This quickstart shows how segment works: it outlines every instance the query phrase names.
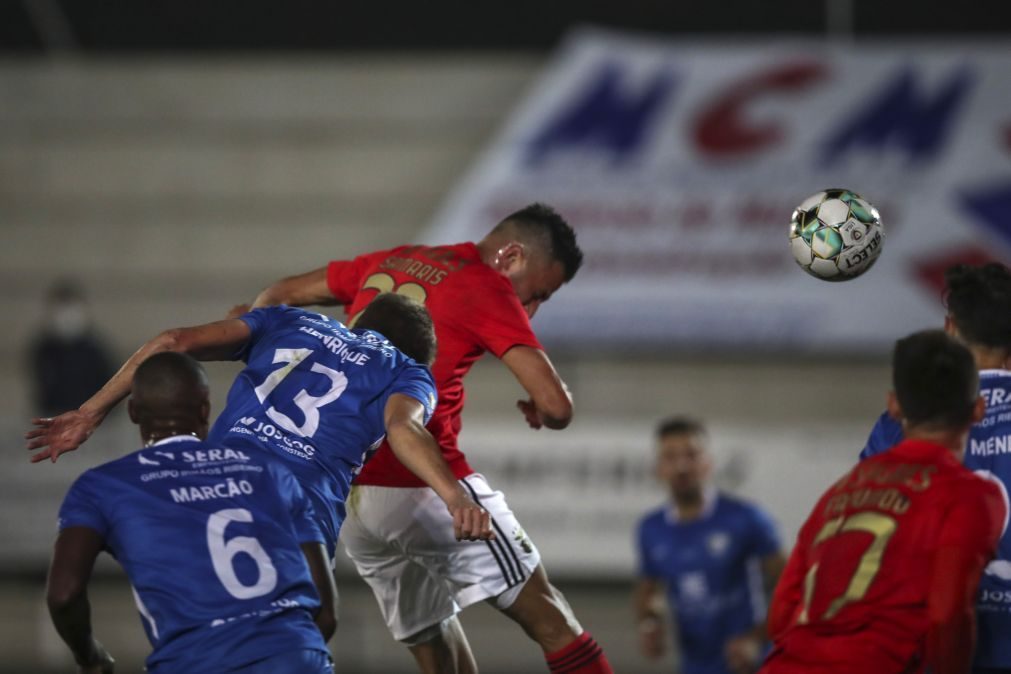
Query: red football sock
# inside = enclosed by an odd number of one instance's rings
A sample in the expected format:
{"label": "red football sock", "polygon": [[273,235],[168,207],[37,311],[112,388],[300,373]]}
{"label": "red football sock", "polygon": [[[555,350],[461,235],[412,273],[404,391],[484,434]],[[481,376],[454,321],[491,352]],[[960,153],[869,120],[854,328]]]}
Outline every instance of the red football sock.
{"label": "red football sock", "polygon": [[584,632],[576,640],[558,651],[545,655],[551,674],[615,674],[612,669],[602,649],[588,632]]}

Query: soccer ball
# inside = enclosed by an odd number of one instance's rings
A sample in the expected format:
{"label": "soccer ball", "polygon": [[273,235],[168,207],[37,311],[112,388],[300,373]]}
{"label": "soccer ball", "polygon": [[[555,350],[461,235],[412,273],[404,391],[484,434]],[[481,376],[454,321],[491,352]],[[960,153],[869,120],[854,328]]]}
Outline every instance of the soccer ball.
{"label": "soccer ball", "polygon": [[853,279],[867,271],[875,263],[883,248],[884,232],[878,211],[875,207],[855,193],[844,189],[827,189],[806,199],[793,211],[788,239],[794,257],[799,266],[814,277],[830,281],[843,281]]}

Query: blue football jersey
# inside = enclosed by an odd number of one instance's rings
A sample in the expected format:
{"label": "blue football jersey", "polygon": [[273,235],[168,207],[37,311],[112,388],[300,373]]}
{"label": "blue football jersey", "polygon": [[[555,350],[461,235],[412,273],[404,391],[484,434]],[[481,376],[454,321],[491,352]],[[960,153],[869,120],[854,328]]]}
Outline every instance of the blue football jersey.
{"label": "blue football jersey", "polygon": [[[980,374],[980,393],[987,402],[986,416],[971,429],[963,464],[978,474],[993,480],[1001,486],[1006,498],[1011,480],[1011,372],[1004,370],[981,370]],[[1011,540],[1005,522],[1005,531],[999,544],[997,557],[987,567],[982,578],[977,606],[977,626],[978,632],[975,663],[976,667],[1011,668]],[[861,455],[861,459],[886,451],[903,438],[901,425],[885,413],[877,422]]]}
{"label": "blue football jersey", "polygon": [[436,405],[436,387],[428,369],[401,353],[379,334],[368,330],[351,330],[336,320],[295,308],[283,306],[256,309],[240,317],[251,328],[251,339],[236,357],[247,363],[230,390],[226,405],[211,430],[208,440],[228,446],[264,449],[282,458],[298,479],[313,504],[331,556],[345,515],[344,505],[352,479],[385,436],[384,408],[389,397],[396,393],[409,395],[425,405],[426,423]]}
{"label": "blue football jersey", "polygon": [[119,561],[129,577],[145,631],[154,649],[146,665],[150,672],[220,673],[277,654],[300,649],[328,650],[312,618],[320,604],[300,543],[324,542],[310,504],[291,472],[267,455],[208,444],[189,436],[176,436],[85,472],[71,487],[60,510],[59,528],[88,527],[102,536],[107,550]]}
{"label": "blue football jersey", "polygon": [[681,656],[681,671],[685,674],[731,674],[723,657],[724,645],[728,639],[749,631],[765,620],[767,603],[761,563],[762,559],[779,551],[780,543],[771,519],[756,506],[725,495],[712,495],[702,518],[681,523],[669,504],[648,513],[640,523],[638,531],[639,576],[662,581],[667,587],[668,599],[676,614],[677,634]]}

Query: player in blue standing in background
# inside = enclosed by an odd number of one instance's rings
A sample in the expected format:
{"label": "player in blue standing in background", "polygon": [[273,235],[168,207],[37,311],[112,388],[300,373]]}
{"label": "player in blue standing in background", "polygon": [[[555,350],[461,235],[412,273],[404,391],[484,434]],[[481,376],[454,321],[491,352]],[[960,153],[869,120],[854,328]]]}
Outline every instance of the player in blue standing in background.
{"label": "player in blue standing in background", "polygon": [[145,448],[85,472],[70,488],[59,513],[60,528],[49,573],[47,600],[55,627],[74,655],[81,672],[112,672],[113,660],[92,634],[87,586],[96,557],[104,548],[121,563],[130,580],[144,628],[154,650],[146,662],[148,672],[220,673],[224,672],[325,674],[333,671],[326,643],[337,627],[333,608],[335,591],[321,532],[314,519],[312,508],[291,472],[265,453],[237,450],[206,442],[210,407],[206,377],[197,361],[180,354],[161,352],[137,367],[129,409],[130,419],[139,426]]}
{"label": "player in blue standing in background", "polygon": [[657,430],[657,476],[670,489],[671,501],[644,516],[638,527],[639,574],[634,599],[642,652],[651,659],[664,654],[666,629],[662,599],[664,588],[675,617],[682,674],[741,674],[756,670],[766,649],[765,620],[768,598],[786,562],[771,519],[758,507],[720,492],[711,483],[712,461],[708,451],[706,430],[700,422],[686,418],[672,418],[661,423]]}
{"label": "player in blue standing in background", "polygon": [[[993,263],[980,266],[956,265],[945,272],[946,332],[965,344],[973,355],[979,372],[981,394],[988,403],[984,420],[972,427],[964,457],[964,465],[979,474],[994,480],[1001,486],[1006,499],[1011,479],[1011,370],[1011,272],[1004,265]],[[1011,540],[1005,524],[996,559],[988,565],[981,580],[977,608],[977,642],[973,673],[978,674],[1011,673]],[[860,455],[861,460],[885,451],[904,439],[900,422],[883,413],[873,428],[867,443]]]}
{"label": "player in blue standing in background", "polygon": [[453,515],[455,534],[460,541],[491,538],[489,514],[475,502],[455,477],[425,425],[436,405],[436,389],[428,368],[436,352],[435,334],[431,319],[424,306],[399,294],[381,294],[363,311],[354,331],[323,315],[285,306],[256,309],[238,318],[165,331],[142,346],[109,382],[80,408],[51,419],[34,419],[37,428],[27,434],[30,449],[46,448],[31,457],[34,463],[75,449],[86,440],[113,407],[129,393],[130,379],[138,364],[154,353],[169,351],[184,352],[201,360],[242,360],[247,363],[229,391],[228,401],[209,435],[210,441],[237,448],[267,451],[282,459],[294,474],[313,505],[329,554],[333,556],[352,479],[385,436],[399,461],[432,487]]}

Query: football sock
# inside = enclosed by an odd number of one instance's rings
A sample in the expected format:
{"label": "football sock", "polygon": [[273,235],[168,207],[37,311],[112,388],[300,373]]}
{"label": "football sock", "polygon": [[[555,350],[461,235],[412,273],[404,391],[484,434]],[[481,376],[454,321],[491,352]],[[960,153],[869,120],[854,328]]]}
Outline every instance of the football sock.
{"label": "football sock", "polygon": [[601,648],[588,632],[584,632],[575,641],[554,653],[546,654],[546,660],[551,674],[613,674],[613,670]]}

